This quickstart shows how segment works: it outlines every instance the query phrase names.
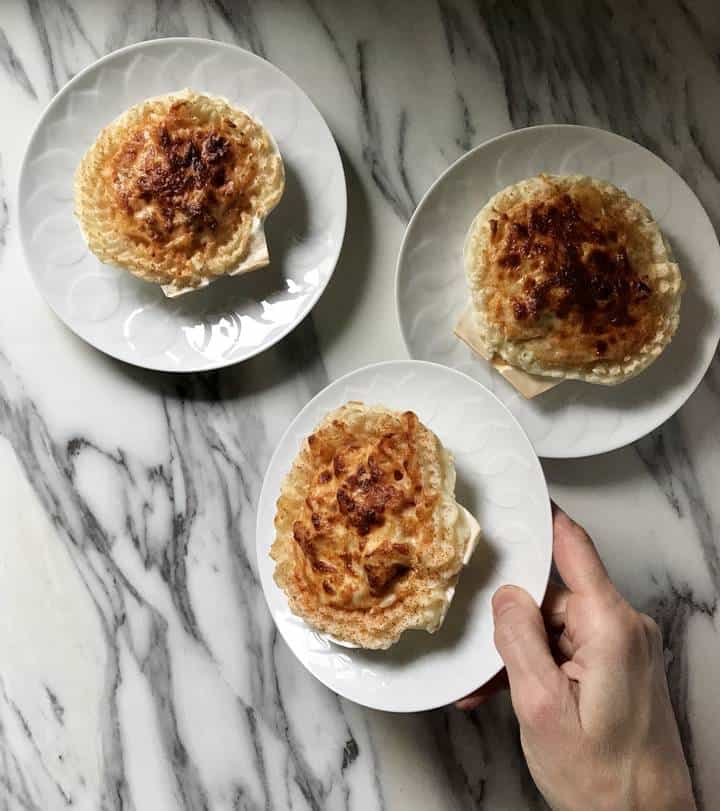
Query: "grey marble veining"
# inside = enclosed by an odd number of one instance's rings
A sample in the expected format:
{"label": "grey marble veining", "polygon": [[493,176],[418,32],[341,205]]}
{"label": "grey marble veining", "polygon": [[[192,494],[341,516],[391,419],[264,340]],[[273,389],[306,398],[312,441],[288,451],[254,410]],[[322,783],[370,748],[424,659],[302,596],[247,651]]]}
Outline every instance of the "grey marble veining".
{"label": "grey marble veining", "polygon": [[[714,102],[720,83],[720,17],[714,2],[414,2],[353,4],[318,0],[141,2],[28,0],[0,7],[0,87],[14,120],[0,132],[0,515],[0,809],[23,809],[475,809],[544,808],[521,757],[517,731],[506,695],[468,716],[450,708],[412,717],[365,711],[335,697],[305,673],[278,637],[263,603],[254,560],[254,513],[265,468],[281,431],[302,405],[330,379],[364,362],[404,355],[392,308],[392,271],[405,222],[436,175],[471,146],[512,127],[570,121],[612,129],[647,146],[673,165],[697,192],[716,226],[720,223],[720,115]],[[348,235],[336,275],[311,319],[269,352],[243,365],[207,375],[165,376],[130,369],[101,356],[68,333],[47,310],[22,267],[14,190],[25,142],[44,104],[74,74],[101,55],[131,42],[171,34],[205,36],[239,44],[273,61],[306,89],[328,120],[341,148],[349,185]],[[715,685],[720,659],[718,631],[720,486],[720,366],[717,359],[699,390],[675,418],[638,444],[597,459],[545,464],[553,495],[592,531],[612,574],[634,603],[655,615],[663,628],[672,695],[702,808],[717,808],[720,711]]]}
{"label": "grey marble veining", "polygon": [[28,77],[24,70],[21,62],[12,45],[8,40],[4,30],[0,29],[0,64],[10,81],[17,83],[26,92],[36,100],[37,94]]}

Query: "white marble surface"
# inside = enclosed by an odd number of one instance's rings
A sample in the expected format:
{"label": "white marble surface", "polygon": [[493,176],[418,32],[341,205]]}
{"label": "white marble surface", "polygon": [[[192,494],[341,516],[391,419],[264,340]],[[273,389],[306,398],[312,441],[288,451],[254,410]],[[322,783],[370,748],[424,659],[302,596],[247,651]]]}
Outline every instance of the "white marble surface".
{"label": "white marble surface", "polygon": [[[335,697],[303,671],[276,635],[260,594],[254,560],[254,511],[265,466],[278,436],[302,404],[329,380],[362,363],[405,355],[392,307],[393,268],[405,222],[432,179],[465,149],[508,128],[564,120],[611,128],[648,146],[672,164],[694,188],[717,226],[720,221],[720,18],[714,0],[618,0],[603,3],[507,2],[274,2],[213,0],[177,3],[109,0],[6,0],[0,10],[0,515],[0,809],[20,809],[404,809],[543,808],[520,756],[517,731],[505,696],[469,716],[452,709],[399,717],[364,711]],[[349,185],[349,226],[341,264],[312,318],[269,353],[225,372],[182,378],[141,372],[105,358],[74,337],[52,316],[31,283],[20,256],[14,188],[26,139],[43,106],[68,78],[104,52],[144,38],[185,33],[232,41],[269,58],[301,84],[326,116],[343,154]],[[720,786],[719,611],[720,364],[716,360],[700,389],[674,419],[637,445],[597,459],[545,464],[554,497],[589,526],[614,578],[636,604],[656,615],[665,632],[670,685],[702,808],[717,808]]]}

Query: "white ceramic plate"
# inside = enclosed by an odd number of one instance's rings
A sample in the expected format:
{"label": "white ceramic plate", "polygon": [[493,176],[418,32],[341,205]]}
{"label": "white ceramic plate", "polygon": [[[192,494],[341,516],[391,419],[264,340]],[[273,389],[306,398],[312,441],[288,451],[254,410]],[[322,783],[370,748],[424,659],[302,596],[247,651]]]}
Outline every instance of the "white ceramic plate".
{"label": "white ceramic plate", "polygon": [[[490,392],[464,374],[436,364],[405,360],[387,362],[359,369],[329,385],[300,412],[281,439],[266,473],[257,513],[257,555],[262,584],[273,617],[286,642],[304,666],[330,689],[360,704],[382,710],[412,712],[443,706],[465,695],[495,675],[502,665],[494,646],[490,597],[499,586],[510,582],[524,587],[539,603],[544,595],[551,561],[552,535],[549,499],[542,469],[527,437],[511,414]],[[407,631],[396,645],[384,652],[342,648],[315,632],[290,612],[284,593],[275,584],[269,550],[274,538],[273,518],[281,484],[303,442],[328,412],[353,399],[401,410],[412,409],[456,457],[458,501],[478,517],[484,534],[470,563],[462,573],[444,625],[434,636],[424,631]]]}
{"label": "white ceramic plate", "polygon": [[[272,64],[238,47],[202,39],[172,38],[140,43],[109,54],[74,77],[54,98],[42,116],[30,140],[21,171],[19,190],[20,232],[29,268],[45,299],[67,326],[95,347],[121,360],[151,369],[188,372],[216,368],[247,359],[276,343],[304,318],[320,296],[334,269],[344,236],[346,213],[346,186],[341,160],[331,133],[316,107],[299,87]],[[86,247],[73,214],[73,176],[78,163],[101,129],[129,107],[147,98],[187,87],[225,97],[264,123],[278,142],[286,167],[286,188],[283,198],[266,222],[271,265],[238,277],[221,279],[204,289],[175,299],[166,299],[158,286],[144,282],[123,271],[100,263]]]}
{"label": "white ceramic plate", "polygon": [[[530,437],[539,456],[561,458],[585,456],[608,451],[639,439],[669,418],[697,387],[712,359],[720,336],[720,248],[710,220],[693,192],[674,170],[645,148],[612,133],[587,127],[552,125],[513,131],[473,149],[449,168],[428,191],[410,221],[399,256],[396,280],[396,300],[403,337],[412,357],[438,362],[460,369],[490,388],[511,410]],[[563,174],[580,173],[609,180],[649,207],[671,244],[687,284],[678,332],[669,348],[645,373],[615,388],[571,381],[527,402],[503,378],[452,334],[468,296],[461,255],[466,233],[475,215],[493,194],[508,185],[541,172]]]}

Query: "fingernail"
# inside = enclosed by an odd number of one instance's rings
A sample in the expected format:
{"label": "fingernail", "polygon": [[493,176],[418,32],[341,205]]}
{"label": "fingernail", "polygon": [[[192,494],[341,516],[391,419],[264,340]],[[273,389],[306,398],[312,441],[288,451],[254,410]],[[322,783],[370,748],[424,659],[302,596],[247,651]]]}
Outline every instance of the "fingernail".
{"label": "fingernail", "polygon": [[515,587],[508,585],[504,585],[495,592],[492,599],[492,605],[494,616],[499,617],[516,604],[517,600]]}

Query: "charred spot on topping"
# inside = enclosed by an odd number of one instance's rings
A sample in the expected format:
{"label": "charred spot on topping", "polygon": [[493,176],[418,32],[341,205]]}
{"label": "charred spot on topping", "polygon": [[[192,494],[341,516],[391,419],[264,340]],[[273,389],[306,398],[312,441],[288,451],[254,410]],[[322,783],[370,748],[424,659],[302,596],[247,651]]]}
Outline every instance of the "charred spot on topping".
{"label": "charred spot on topping", "polygon": [[213,132],[212,132],[202,141],[201,156],[205,164],[216,164],[229,154],[230,148],[230,144],[227,139]]}
{"label": "charred spot on topping", "polygon": [[513,309],[514,315],[517,320],[526,320],[529,314],[527,303],[515,300],[513,303]]}
{"label": "charred spot on topping", "polygon": [[163,149],[167,151],[171,147],[172,141],[170,135],[166,126],[160,126],[158,129],[158,140],[160,145]]}
{"label": "charred spot on topping", "polygon": [[365,557],[362,564],[371,594],[376,597],[383,596],[395,582],[410,571],[410,559],[411,551],[409,545],[405,543],[392,543],[385,540],[381,545]]}
{"label": "charred spot on topping", "polygon": [[336,592],[334,588],[332,586],[327,580],[323,580],[322,586],[324,591],[329,595],[334,595]]}
{"label": "charred spot on topping", "polygon": [[411,441],[413,431],[417,424],[417,417],[411,412],[407,412],[402,416],[408,430],[402,434],[386,434],[380,438],[373,450],[348,463],[357,447],[349,446],[335,452],[333,459],[334,472],[340,486],[336,490],[336,500],[338,511],[348,526],[353,528],[359,537],[363,538],[373,530],[384,525],[388,514],[398,515],[414,504],[414,499],[408,497],[407,486],[420,490],[422,486],[411,479],[406,484],[400,485],[408,476],[409,466],[408,459],[403,459],[404,472],[400,470],[395,461],[398,444],[403,445]]}
{"label": "charred spot on topping", "polygon": [[192,135],[170,135],[165,126],[159,128],[157,139],[158,149],[148,149],[148,158],[136,180],[138,189],[145,195],[176,207],[182,207],[184,200],[193,192],[201,191],[207,187],[212,174],[217,171],[216,165],[230,156],[230,146],[228,141],[212,132],[205,133],[201,131]]}
{"label": "charred spot on topping", "polygon": [[340,455],[337,453],[333,459],[333,466],[334,476],[338,477],[342,476],[345,471],[345,466],[343,461]]}
{"label": "charred spot on topping", "polygon": [[408,565],[399,563],[389,564],[378,563],[378,564],[365,563],[363,567],[365,572],[371,594],[376,597],[384,596],[394,582],[408,572],[410,567]]}
{"label": "charred spot on topping", "polygon": [[517,252],[510,252],[503,255],[499,260],[499,262],[502,266],[507,267],[515,268],[520,266],[521,260],[521,255]]}
{"label": "charred spot on topping", "polygon": [[293,537],[304,553],[308,556],[314,556],[314,546],[312,542],[312,534],[300,521],[296,521],[293,525]]}
{"label": "charred spot on topping", "polygon": [[348,477],[346,485],[339,488],[336,495],[339,511],[361,536],[367,535],[373,527],[382,526],[384,522],[384,511],[397,495],[397,491],[392,486],[373,483],[365,472],[358,475]]}
{"label": "charred spot on topping", "polygon": [[218,187],[224,185],[226,181],[226,171],[224,167],[220,166],[214,171],[212,175],[211,180],[213,186]]}
{"label": "charred spot on topping", "polygon": [[381,509],[380,512],[372,508],[362,507],[355,513],[357,519],[354,523],[357,529],[359,535],[363,536],[368,534],[374,526],[382,526],[384,522]]}
{"label": "charred spot on topping", "polygon": [[498,229],[498,221],[495,219],[491,219],[490,218],[489,223],[491,234],[493,238],[496,236]]}
{"label": "charred spot on topping", "polygon": [[312,568],[317,572],[322,573],[331,574],[336,572],[336,568],[321,559],[314,557],[311,561]]}
{"label": "charred spot on topping", "polygon": [[371,483],[376,483],[381,480],[383,474],[382,473],[379,466],[376,458],[372,454],[368,458],[368,466],[370,474],[370,479]]}
{"label": "charred spot on topping", "polygon": [[311,515],[311,521],[315,530],[319,530],[321,525],[321,518],[317,513],[313,512]]}
{"label": "charred spot on topping", "polygon": [[327,470],[323,470],[319,475],[318,479],[321,484],[325,484],[331,480],[332,476],[331,472]]}
{"label": "charred spot on topping", "polygon": [[341,514],[346,515],[354,511],[356,505],[345,488],[339,488],[336,497]]}
{"label": "charred spot on topping", "polygon": [[319,558],[316,542],[319,536],[307,527],[300,521],[296,521],[293,525],[293,537],[313,570],[317,572],[331,574],[337,572],[336,568],[326,561]]}
{"label": "charred spot on topping", "polygon": [[608,345],[606,341],[602,340],[598,340],[595,345],[596,352],[598,356],[602,356],[606,353],[608,349]]}

